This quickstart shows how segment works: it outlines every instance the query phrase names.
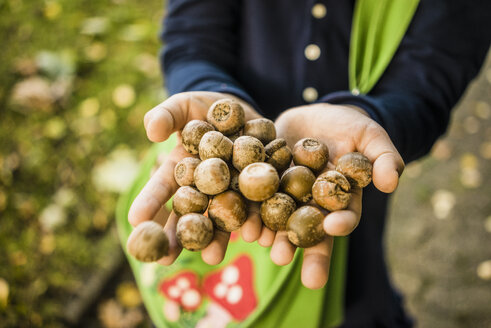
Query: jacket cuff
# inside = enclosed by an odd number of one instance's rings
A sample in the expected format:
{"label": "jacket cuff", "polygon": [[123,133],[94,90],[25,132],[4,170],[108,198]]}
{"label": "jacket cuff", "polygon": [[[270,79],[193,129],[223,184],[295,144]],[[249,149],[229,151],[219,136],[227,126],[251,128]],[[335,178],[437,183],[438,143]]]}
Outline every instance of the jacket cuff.
{"label": "jacket cuff", "polygon": [[323,102],[338,105],[353,105],[359,107],[365,111],[372,119],[385,128],[384,123],[380,114],[380,109],[375,100],[369,96],[363,95],[355,95],[348,91],[340,91],[331,93],[320,98],[317,102]]}
{"label": "jacket cuff", "polygon": [[259,107],[249,94],[243,89],[235,79],[221,69],[209,62],[205,61],[194,61],[192,62],[183,62],[174,64],[170,70],[164,72],[166,86],[170,95],[183,92],[196,91],[205,91],[225,93],[231,94],[241,99],[251,105],[258,113],[263,114]]}

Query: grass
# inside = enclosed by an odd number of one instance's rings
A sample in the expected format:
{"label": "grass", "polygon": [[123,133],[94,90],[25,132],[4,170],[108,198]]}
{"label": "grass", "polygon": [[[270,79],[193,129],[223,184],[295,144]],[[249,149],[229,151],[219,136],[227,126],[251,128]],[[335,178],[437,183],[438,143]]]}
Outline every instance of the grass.
{"label": "grass", "polygon": [[106,162],[114,150],[124,150],[126,157],[136,164],[148,146],[142,127],[143,114],[164,98],[157,57],[160,45],[157,38],[164,5],[159,1],[83,1],[79,0],[37,1],[8,0],[0,2],[0,35],[3,43],[0,64],[0,279],[9,286],[8,300],[0,300],[0,326],[60,326],[65,302],[79,293],[88,277],[101,268],[107,258],[119,245],[111,229],[117,193],[107,182],[98,181],[95,171]]}

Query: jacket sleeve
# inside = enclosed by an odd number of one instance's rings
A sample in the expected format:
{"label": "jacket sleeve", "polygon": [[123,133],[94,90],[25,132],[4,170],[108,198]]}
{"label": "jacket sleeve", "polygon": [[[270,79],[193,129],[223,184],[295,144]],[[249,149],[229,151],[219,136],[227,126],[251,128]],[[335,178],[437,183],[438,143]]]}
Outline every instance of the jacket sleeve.
{"label": "jacket sleeve", "polygon": [[238,0],[168,0],[167,16],[164,21],[164,27],[161,37],[165,45],[161,57],[163,72],[166,79],[165,83],[170,94],[188,91],[213,91],[233,94],[247,102],[258,110],[258,106],[234,77],[234,68],[236,63],[237,53],[239,8],[240,4]]}
{"label": "jacket sleeve", "polygon": [[491,32],[491,2],[484,0],[473,1],[423,0],[417,10],[409,28],[388,68],[370,94],[356,96],[347,91],[325,95],[319,101],[337,104],[350,104],[358,106],[367,111],[371,117],[384,127],[406,162],[416,159],[428,153],[436,139],[445,132],[449,122],[450,112],[461,96],[469,83],[478,73],[490,44]]}

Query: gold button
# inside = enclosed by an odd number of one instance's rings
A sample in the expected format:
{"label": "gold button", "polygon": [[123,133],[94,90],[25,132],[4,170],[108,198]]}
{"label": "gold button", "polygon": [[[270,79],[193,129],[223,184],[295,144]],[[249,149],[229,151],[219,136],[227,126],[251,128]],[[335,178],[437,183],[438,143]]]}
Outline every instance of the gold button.
{"label": "gold button", "polygon": [[321,52],[320,47],[315,44],[311,44],[307,46],[304,51],[305,56],[308,60],[313,61],[317,60],[320,56]]}
{"label": "gold button", "polygon": [[312,14],[315,18],[320,19],[324,18],[326,14],[326,6],[320,3],[316,3],[312,8]]}
{"label": "gold button", "polygon": [[302,95],[305,102],[309,102],[309,103],[314,101],[317,100],[318,96],[318,93],[316,89],[312,87],[308,87],[303,90],[303,94]]}

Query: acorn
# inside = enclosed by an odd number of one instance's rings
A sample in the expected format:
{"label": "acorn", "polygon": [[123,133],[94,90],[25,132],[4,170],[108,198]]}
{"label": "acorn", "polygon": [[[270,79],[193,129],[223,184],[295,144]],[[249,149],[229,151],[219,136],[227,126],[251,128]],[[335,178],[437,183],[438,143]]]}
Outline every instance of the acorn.
{"label": "acorn", "polygon": [[173,210],[179,217],[188,213],[204,213],[208,206],[208,196],[194,188],[189,186],[183,186],[178,189],[174,195],[172,201]]}
{"label": "acorn", "polygon": [[216,131],[209,131],[203,135],[199,144],[199,156],[201,160],[205,160],[211,158],[219,158],[225,161],[230,161],[232,154],[233,143],[230,139],[225,136],[220,132]]}
{"label": "acorn", "polygon": [[241,136],[234,141],[233,148],[233,153],[232,164],[237,170],[241,171],[248,165],[252,163],[259,162],[263,162],[265,159],[265,152],[264,147],[260,140],[256,138],[249,136]]}
{"label": "acorn", "polygon": [[164,256],[168,255],[169,249],[169,240],[161,225],[153,221],[146,221],[141,223],[133,230],[128,238],[126,246],[128,253],[140,261],[145,262],[152,262],[156,261]]}
{"label": "acorn", "polygon": [[329,152],[327,146],[322,142],[316,139],[310,138],[305,138],[298,141],[295,145],[293,149],[293,160],[296,165],[300,165],[305,166],[315,172],[321,171],[327,164],[329,157]]}
{"label": "acorn", "polygon": [[183,247],[191,251],[198,251],[207,247],[212,241],[214,233],[212,221],[207,217],[201,214],[195,213],[189,213],[179,218],[176,228],[176,235],[178,243]]}
{"label": "acorn", "polygon": [[243,134],[247,136],[251,136],[256,138],[262,142],[265,146],[267,144],[276,138],[276,131],[275,127],[274,122],[268,119],[263,118],[254,119],[249,121],[244,124]]}
{"label": "acorn", "polygon": [[215,130],[213,126],[206,122],[198,120],[190,120],[185,126],[181,132],[182,144],[187,152],[194,155],[198,154],[199,150],[199,144],[203,135],[207,132]]}
{"label": "acorn", "polygon": [[245,200],[240,194],[231,190],[229,190],[215,196],[211,200],[208,212],[209,216],[212,220],[217,229],[228,232],[234,231],[240,228],[247,218],[247,209]]}
{"label": "acorn", "polygon": [[278,231],[285,230],[287,221],[291,214],[295,211],[296,207],[296,203],[291,197],[286,194],[282,193],[275,193],[272,197],[262,202],[260,209],[260,215],[262,220],[266,227],[274,231]]}
{"label": "acorn", "polygon": [[176,183],[180,186],[194,186],[194,171],[197,166],[201,161],[200,159],[192,157],[184,157],[181,161],[177,163],[174,169],[174,176]]}
{"label": "acorn", "polygon": [[279,177],[276,170],[272,165],[262,162],[253,163],[244,168],[239,176],[239,188],[242,194],[248,199],[254,201],[263,201],[273,196],[278,189],[279,185]]}
{"label": "acorn", "polygon": [[331,170],[320,175],[315,182],[312,188],[313,199],[320,206],[330,211],[335,211],[347,208],[351,199],[350,184],[346,178],[341,173]]}
{"label": "acorn", "polygon": [[337,163],[336,170],[341,173],[347,178],[350,183],[352,187],[358,187],[363,188],[367,186],[371,181],[372,177],[372,164],[368,158],[362,154],[358,152],[352,152],[344,155],[339,158]]}
{"label": "acorn", "polygon": [[209,109],[207,115],[207,121],[215,127],[219,131],[225,135],[232,135],[240,131],[245,123],[245,113],[241,105],[237,101],[230,99],[221,99],[212,104]]}
{"label": "acorn", "polygon": [[228,187],[230,183],[230,173],[227,165],[222,159],[216,158],[212,158],[202,161],[196,168],[194,174],[194,178],[195,184],[199,191],[205,194],[210,195],[215,195],[225,191]]}
{"label": "acorn", "polygon": [[280,190],[281,190],[289,195],[296,201],[302,203],[306,203],[312,199],[312,187],[315,181],[315,176],[309,168],[302,166],[293,166],[284,172],[281,178],[280,185]]}
{"label": "acorn", "polygon": [[287,222],[287,233],[289,241],[298,247],[305,248],[311,247],[322,241],[326,235],[323,229],[322,223],[324,218],[324,216],[318,208],[311,206],[302,206],[291,215]]}
{"label": "acorn", "polygon": [[272,141],[265,146],[266,162],[272,165],[276,168],[278,172],[282,172],[289,168],[292,160],[292,153],[285,140],[281,138],[279,138]]}

